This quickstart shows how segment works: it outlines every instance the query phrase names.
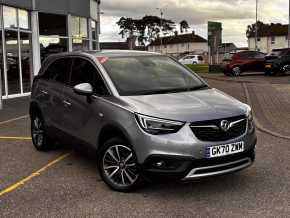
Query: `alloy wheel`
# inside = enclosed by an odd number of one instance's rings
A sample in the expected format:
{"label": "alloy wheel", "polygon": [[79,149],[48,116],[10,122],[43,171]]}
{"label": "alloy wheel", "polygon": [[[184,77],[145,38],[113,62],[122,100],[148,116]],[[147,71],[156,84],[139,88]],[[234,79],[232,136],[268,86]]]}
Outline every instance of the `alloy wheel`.
{"label": "alloy wheel", "polygon": [[290,75],[290,65],[284,65],[283,67],[283,71],[285,75]]}
{"label": "alloy wheel", "polygon": [[138,172],[137,165],[134,154],[131,148],[128,147],[123,145],[115,145],[110,147],[109,147],[104,154],[103,159],[103,168],[104,174],[111,183],[117,186],[122,187],[128,187],[132,185],[138,180],[139,176]]}
{"label": "alloy wheel", "polygon": [[44,133],[43,124],[41,120],[38,116],[35,116],[32,123],[32,136],[34,144],[38,147],[42,147],[44,138]]}
{"label": "alloy wheel", "polygon": [[232,70],[234,76],[239,76],[241,74],[241,70],[240,67],[234,67]]}

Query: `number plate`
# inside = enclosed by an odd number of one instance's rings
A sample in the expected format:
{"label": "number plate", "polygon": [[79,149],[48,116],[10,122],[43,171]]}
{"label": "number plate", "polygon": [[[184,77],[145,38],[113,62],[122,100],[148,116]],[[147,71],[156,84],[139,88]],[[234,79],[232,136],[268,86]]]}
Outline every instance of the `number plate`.
{"label": "number plate", "polygon": [[229,155],[239,153],[244,151],[244,142],[237,142],[239,143],[234,143],[225,145],[221,145],[209,147],[207,149],[207,157],[209,158],[220,157]]}
{"label": "number plate", "polygon": [[271,65],[265,65],[265,68],[271,68],[273,66]]}

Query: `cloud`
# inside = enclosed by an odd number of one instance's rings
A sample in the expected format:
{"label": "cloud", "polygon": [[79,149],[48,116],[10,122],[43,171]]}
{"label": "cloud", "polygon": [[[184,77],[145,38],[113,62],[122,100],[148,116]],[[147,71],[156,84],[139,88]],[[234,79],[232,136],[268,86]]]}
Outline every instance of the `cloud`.
{"label": "cloud", "polygon": [[[198,33],[205,37],[207,36],[207,30],[206,23],[210,20],[223,22],[224,34],[224,40],[227,42],[235,42],[239,45],[244,46],[246,45],[246,36],[245,34],[247,25],[251,24],[255,22],[255,0],[121,0],[103,0],[101,4],[102,10],[105,14],[103,15],[101,24],[103,29],[101,37],[102,41],[117,40],[122,40],[118,34],[119,30],[118,26],[115,24],[118,19],[123,16],[127,17],[140,18],[146,15],[159,15],[159,11],[155,9],[158,7],[164,8],[165,11],[164,16],[169,19],[171,19],[177,23],[184,19],[188,21],[191,27],[193,27],[196,31]],[[259,0],[259,19],[265,22],[277,22],[288,23],[288,1],[282,0],[276,0],[272,1],[266,0]]]}

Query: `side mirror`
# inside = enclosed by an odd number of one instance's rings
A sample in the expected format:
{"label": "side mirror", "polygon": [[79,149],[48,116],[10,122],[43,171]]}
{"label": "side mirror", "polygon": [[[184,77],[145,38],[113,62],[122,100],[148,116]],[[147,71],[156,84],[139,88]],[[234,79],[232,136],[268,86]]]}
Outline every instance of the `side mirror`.
{"label": "side mirror", "polygon": [[83,84],[79,84],[75,86],[74,87],[73,89],[76,94],[86,96],[91,96],[93,93],[93,88],[91,84],[87,83],[81,83]]}

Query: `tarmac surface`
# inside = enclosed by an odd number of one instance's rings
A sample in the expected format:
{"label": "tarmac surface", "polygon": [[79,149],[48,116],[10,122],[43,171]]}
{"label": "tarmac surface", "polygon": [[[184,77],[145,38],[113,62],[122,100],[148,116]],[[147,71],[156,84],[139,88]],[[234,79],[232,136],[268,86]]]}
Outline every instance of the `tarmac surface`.
{"label": "tarmac surface", "polygon": [[[163,183],[147,184],[133,193],[125,194],[112,191],[102,182],[96,169],[95,159],[85,153],[69,148],[61,148],[45,153],[35,152],[30,139],[30,122],[28,116],[28,99],[23,99],[5,101],[4,110],[0,111],[0,217],[126,217],[289,217],[290,211],[290,141],[258,131],[257,158],[255,164],[250,168],[235,174],[199,180],[187,183]],[[289,129],[289,87],[290,83],[286,81],[290,77],[274,77],[275,83],[269,82],[271,78],[258,75],[242,78],[230,78],[234,81],[223,81],[221,75],[203,75],[212,87],[216,87],[246,103],[247,99],[243,85],[246,83],[257,119],[266,128],[290,136]],[[242,80],[250,80],[253,82],[249,83]]]}

